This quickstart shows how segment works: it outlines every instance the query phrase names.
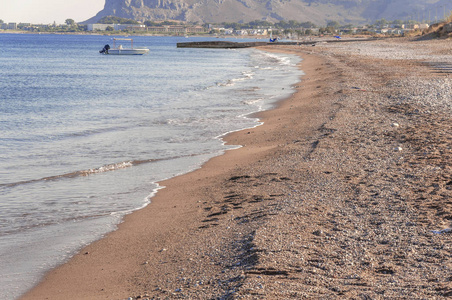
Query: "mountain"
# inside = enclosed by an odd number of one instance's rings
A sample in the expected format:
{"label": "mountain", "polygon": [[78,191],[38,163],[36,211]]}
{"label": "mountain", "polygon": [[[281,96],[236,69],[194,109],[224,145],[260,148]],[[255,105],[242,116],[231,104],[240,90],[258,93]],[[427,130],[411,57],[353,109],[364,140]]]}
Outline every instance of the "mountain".
{"label": "mountain", "polygon": [[94,23],[103,17],[111,15],[141,21],[176,20],[205,23],[236,22],[248,22],[256,20],[263,20],[274,22],[285,20],[293,20],[301,22],[309,21],[322,26],[329,21],[337,21],[344,24],[351,23],[355,24],[364,23],[370,23],[376,20],[384,18],[388,20],[400,19],[429,20],[435,20],[436,15],[443,17],[442,10],[450,7],[450,0],[324,0],[106,0],[104,9],[95,16],[83,23]]}

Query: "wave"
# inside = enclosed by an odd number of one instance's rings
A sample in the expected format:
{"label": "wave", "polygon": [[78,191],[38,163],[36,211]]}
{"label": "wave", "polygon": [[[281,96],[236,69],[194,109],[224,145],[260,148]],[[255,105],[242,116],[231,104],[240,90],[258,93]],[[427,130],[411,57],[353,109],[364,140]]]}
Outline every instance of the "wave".
{"label": "wave", "polygon": [[[76,130],[78,129],[70,130],[51,134],[47,133],[30,133],[28,136],[26,132],[22,133],[20,137],[14,136],[8,137],[8,136],[0,138],[0,141],[5,142],[25,142],[48,141],[59,141],[64,140],[70,138],[83,138],[88,137],[94,135],[112,132],[124,131],[128,129],[133,128],[133,124],[128,126],[110,126],[102,128],[92,129]],[[11,131],[10,135],[17,134],[16,132]]]}
{"label": "wave", "polygon": [[245,100],[241,102],[247,105],[254,105],[263,101],[265,99],[261,98],[256,98],[258,99],[255,99]]}
{"label": "wave", "polygon": [[132,165],[134,164],[130,161],[126,161],[128,162],[123,162],[116,164],[111,164],[100,167],[99,168],[91,169],[85,171],[81,171],[80,174],[82,176],[87,176],[93,174],[100,173],[122,169],[130,167],[134,166]]}
{"label": "wave", "polygon": [[[285,55],[277,54],[261,51],[257,52],[259,56],[258,61],[259,61],[259,65],[255,66],[255,68],[260,68],[269,70],[273,69],[272,65],[292,66],[296,66],[296,64],[291,58],[291,57]],[[261,67],[261,61],[265,62]],[[270,63],[270,65],[267,64]]]}
{"label": "wave", "polygon": [[234,86],[236,82],[239,82],[251,79],[255,78],[254,77],[255,73],[254,73],[250,71],[243,71],[242,74],[242,76],[237,78],[233,78],[225,81],[226,82],[217,82],[216,85],[221,87],[224,86]]}
{"label": "wave", "polygon": [[54,181],[64,179],[80,177],[84,176],[88,176],[100,173],[103,173],[128,168],[140,164],[172,159],[171,157],[166,159],[153,159],[137,161],[126,161],[118,163],[113,164],[109,164],[96,168],[78,171],[73,172],[59,175],[50,176],[41,178],[22,181],[11,183],[0,184],[0,187],[14,187],[20,185],[46,181]]}
{"label": "wave", "polygon": [[199,153],[170,157],[155,159],[136,160],[130,161],[125,161],[117,163],[109,164],[96,168],[72,172],[59,175],[49,176],[37,179],[34,179],[9,183],[0,184],[0,188],[7,187],[5,188],[28,184],[47,181],[53,181],[93,175],[101,173],[109,172],[124,169],[143,164],[165,161],[173,160],[186,157],[194,157],[202,155],[210,154],[213,152],[205,152]]}
{"label": "wave", "polygon": [[11,183],[0,184],[0,187],[14,187],[20,185],[38,182],[43,181],[53,181],[62,179],[67,178],[73,178],[83,176],[88,176],[92,174],[100,173],[122,169],[127,168],[133,166],[133,161],[123,162],[114,164],[110,164],[106,165],[96,168],[85,170],[77,171],[59,175],[49,176],[37,179],[28,180]]}

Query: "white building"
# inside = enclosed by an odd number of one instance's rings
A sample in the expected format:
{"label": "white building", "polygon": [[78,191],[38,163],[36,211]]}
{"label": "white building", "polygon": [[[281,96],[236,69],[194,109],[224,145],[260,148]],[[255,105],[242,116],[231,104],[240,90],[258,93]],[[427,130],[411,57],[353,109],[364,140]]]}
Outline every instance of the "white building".
{"label": "white building", "polygon": [[3,29],[4,29],[7,30],[5,29],[16,30],[17,28],[17,23],[2,23],[1,25],[0,23],[0,28]]}
{"label": "white building", "polygon": [[108,28],[106,27],[112,27],[115,25],[113,24],[88,24],[87,26],[87,30],[90,31],[104,31]]}
{"label": "white building", "polygon": [[236,30],[235,33],[237,35],[248,35],[248,31],[247,30],[243,30],[244,29],[240,30]]}

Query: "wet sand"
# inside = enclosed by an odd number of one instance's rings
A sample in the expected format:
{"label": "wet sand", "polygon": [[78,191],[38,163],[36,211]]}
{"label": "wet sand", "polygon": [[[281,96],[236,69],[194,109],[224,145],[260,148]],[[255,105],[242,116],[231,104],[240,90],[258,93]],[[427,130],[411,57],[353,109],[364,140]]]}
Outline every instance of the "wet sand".
{"label": "wet sand", "polygon": [[403,298],[407,299],[442,298],[452,297],[452,232],[452,228],[451,117],[452,71],[437,66],[452,65],[451,41],[428,41],[388,40],[371,42],[328,45],[270,47],[268,51],[284,51],[302,55],[301,69],[305,72],[295,94],[274,109],[259,114],[265,125],[227,135],[226,142],[243,147],[211,160],[198,170],[161,183],[166,188],[159,191],[149,206],[126,217],[118,230],[84,249],[67,263],[49,273],[42,283],[25,295],[22,299],[227,299],[304,299],[321,298],[362,299]]}

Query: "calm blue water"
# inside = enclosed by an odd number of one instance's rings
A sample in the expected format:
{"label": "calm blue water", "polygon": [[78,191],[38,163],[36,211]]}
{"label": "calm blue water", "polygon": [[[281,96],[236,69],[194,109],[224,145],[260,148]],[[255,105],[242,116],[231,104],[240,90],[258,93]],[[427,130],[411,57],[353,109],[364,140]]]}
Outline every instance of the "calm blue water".
{"label": "calm blue water", "polygon": [[203,39],[199,38],[149,37],[134,37],[134,45],[151,48],[148,56],[107,56],[97,53],[104,45],[111,42],[111,37],[101,36],[41,35],[0,34],[0,288],[0,299],[15,298],[38,282],[45,272],[63,262],[83,246],[114,230],[123,215],[147,205],[158,188],[157,182],[200,167],[202,163],[228,149],[219,138],[225,133],[258,125],[258,120],[245,117],[250,113],[269,108],[276,100],[286,97],[293,92],[290,86],[298,81],[301,73],[296,67],[299,59],[291,56],[270,54],[254,49],[231,50],[215,49],[177,49],[175,43]]}

